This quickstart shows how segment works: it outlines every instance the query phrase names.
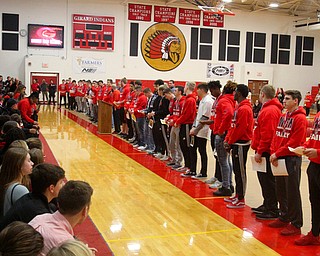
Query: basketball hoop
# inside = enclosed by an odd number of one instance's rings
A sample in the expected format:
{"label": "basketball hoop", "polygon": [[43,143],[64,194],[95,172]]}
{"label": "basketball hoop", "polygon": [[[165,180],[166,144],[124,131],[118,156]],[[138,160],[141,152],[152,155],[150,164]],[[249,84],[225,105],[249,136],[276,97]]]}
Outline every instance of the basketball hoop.
{"label": "basketball hoop", "polygon": [[199,9],[205,12],[210,12],[214,14],[224,15],[235,16],[235,15],[236,14],[231,11],[225,8],[224,9],[224,5],[221,9],[221,7],[216,7],[202,6],[198,6]]}

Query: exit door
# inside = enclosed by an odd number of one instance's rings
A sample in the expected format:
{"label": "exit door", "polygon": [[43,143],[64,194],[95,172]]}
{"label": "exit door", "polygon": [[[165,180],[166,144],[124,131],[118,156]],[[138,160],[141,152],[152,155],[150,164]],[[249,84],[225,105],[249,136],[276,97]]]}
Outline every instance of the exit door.
{"label": "exit door", "polygon": [[253,105],[257,99],[258,100],[259,100],[259,96],[261,88],[265,85],[269,83],[269,81],[267,80],[248,80],[248,86],[251,91],[251,101]]}
{"label": "exit door", "polygon": [[59,73],[52,73],[36,72],[32,72],[31,75],[30,83],[31,81],[30,87],[31,89],[31,84],[32,84],[34,79],[38,79],[38,83],[41,84],[43,79],[45,80],[48,85],[52,79],[54,81],[52,82],[58,86],[59,82]]}

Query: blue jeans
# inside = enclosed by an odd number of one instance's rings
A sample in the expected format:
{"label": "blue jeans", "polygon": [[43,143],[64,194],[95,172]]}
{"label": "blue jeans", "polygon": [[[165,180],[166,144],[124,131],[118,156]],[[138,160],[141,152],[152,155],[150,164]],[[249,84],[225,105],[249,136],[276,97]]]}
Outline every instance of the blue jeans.
{"label": "blue jeans", "polygon": [[145,134],[146,141],[147,147],[147,149],[154,150],[155,148],[153,137],[152,130],[149,126],[149,125],[146,121]]}
{"label": "blue jeans", "polygon": [[144,117],[140,118],[136,118],[137,122],[138,132],[139,133],[138,136],[138,142],[139,146],[145,146],[146,144],[145,133],[146,125],[146,121]]}
{"label": "blue jeans", "polygon": [[218,159],[220,166],[222,178],[222,186],[230,189],[230,185],[232,185],[231,177],[232,169],[232,165],[230,159],[230,155],[225,149],[223,145],[224,139],[225,139],[225,135],[221,136],[217,135],[215,137],[215,145]]}

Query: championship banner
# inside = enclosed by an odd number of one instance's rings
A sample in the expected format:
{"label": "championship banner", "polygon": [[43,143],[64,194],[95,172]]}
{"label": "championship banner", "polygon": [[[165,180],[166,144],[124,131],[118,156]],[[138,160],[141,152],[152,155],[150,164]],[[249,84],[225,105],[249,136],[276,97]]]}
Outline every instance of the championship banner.
{"label": "championship banner", "polygon": [[179,24],[190,25],[194,25],[199,26],[200,24],[201,15],[201,11],[200,10],[196,10],[190,9],[179,8]]}
{"label": "championship banner", "polygon": [[157,22],[162,23],[160,22],[167,23],[175,23],[177,8],[172,7],[160,6],[154,6],[154,21]]}
{"label": "championship banner", "polygon": [[216,64],[208,63],[207,66],[207,78],[212,79],[228,79],[233,80],[234,78],[234,64],[229,64],[231,65],[225,64]]}
{"label": "championship banner", "polygon": [[142,21],[151,21],[151,17],[152,7],[151,5],[133,4],[128,4],[128,18],[129,20]]}
{"label": "championship banner", "polygon": [[105,75],[106,71],[105,60],[103,59],[99,59],[83,57],[74,57],[73,62],[73,72],[77,74],[86,74],[84,73],[99,74],[104,73]]}
{"label": "championship banner", "polygon": [[203,26],[216,27],[224,27],[224,16],[223,14],[219,14],[211,12],[203,12]]}

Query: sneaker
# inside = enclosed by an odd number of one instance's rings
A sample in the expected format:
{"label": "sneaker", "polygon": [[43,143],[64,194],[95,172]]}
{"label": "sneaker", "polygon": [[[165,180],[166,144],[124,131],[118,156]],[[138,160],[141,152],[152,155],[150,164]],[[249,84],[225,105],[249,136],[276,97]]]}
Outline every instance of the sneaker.
{"label": "sneaker", "polygon": [[164,156],[160,153],[158,153],[154,155],[155,157],[159,159],[163,157]]}
{"label": "sneaker", "polygon": [[193,176],[190,177],[193,179],[203,179],[207,177],[207,175],[205,175],[205,176],[200,173],[198,174],[197,174]]}
{"label": "sneaker", "polygon": [[189,170],[189,168],[181,166],[181,167],[174,169],[176,171],[181,172],[185,172]]}
{"label": "sneaker", "polygon": [[284,222],[279,219],[276,220],[268,224],[269,227],[276,228],[282,228],[288,226],[289,224],[288,222]]}
{"label": "sneaker", "polygon": [[231,203],[237,200],[238,200],[238,196],[236,194],[235,196],[227,197],[229,198],[224,198],[224,202],[228,202]]}
{"label": "sneaker", "polygon": [[295,239],[295,244],[299,246],[316,245],[320,245],[319,236],[314,236],[311,231],[307,234],[308,235],[303,236],[300,238],[296,240]]}
{"label": "sneaker", "polygon": [[256,219],[263,220],[274,220],[278,218],[279,216],[278,212],[271,211],[267,211],[262,213],[256,214]]}
{"label": "sneaker", "polygon": [[154,152],[152,149],[148,149],[147,151],[146,149],[146,153],[151,154],[155,153]]}
{"label": "sneaker", "polygon": [[218,196],[231,196],[232,194],[231,190],[228,188],[222,187],[220,188],[216,191],[213,192],[213,195]]}
{"label": "sneaker", "polygon": [[288,236],[299,235],[301,234],[301,228],[298,228],[291,224],[287,225],[283,230],[281,230],[280,234],[284,236]]}
{"label": "sneaker", "polygon": [[261,214],[267,211],[266,210],[266,209],[264,205],[260,205],[260,206],[255,208],[251,208],[251,210],[252,212],[257,214]]}
{"label": "sneaker", "polygon": [[213,177],[205,181],[206,184],[214,184],[217,180],[217,178],[215,177]]}
{"label": "sneaker", "polygon": [[162,161],[167,161],[169,158],[169,156],[163,155],[164,156],[158,159]]}
{"label": "sneaker", "polygon": [[189,171],[191,170],[187,170],[187,171],[179,176],[184,177],[190,177],[194,175],[196,175],[196,173],[194,172]]}
{"label": "sneaker", "polygon": [[140,150],[144,150],[148,147],[146,146],[140,146],[136,149]]}
{"label": "sneaker", "polygon": [[245,204],[244,199],[238,200],[238,198],[235,199],[237,200],[235,200],[229,204],[227,204],[227,208],[233,209],[244,208],[245,206]]}
{"label": "sneaker", "polygon": [[222,187],[222,182],[221,182],[217,180],[215,183],[209,185],[209,188],[216,189],[218,189]]}
{"label": "sneaker", "polygon": [[138,148],[139,146],[139,144],[133,144],[133,148]]}
{"label": "sneaker", "polygon": [[134,140],[137,138],[133,137],[127,140],[130,142],[136,141]]}

